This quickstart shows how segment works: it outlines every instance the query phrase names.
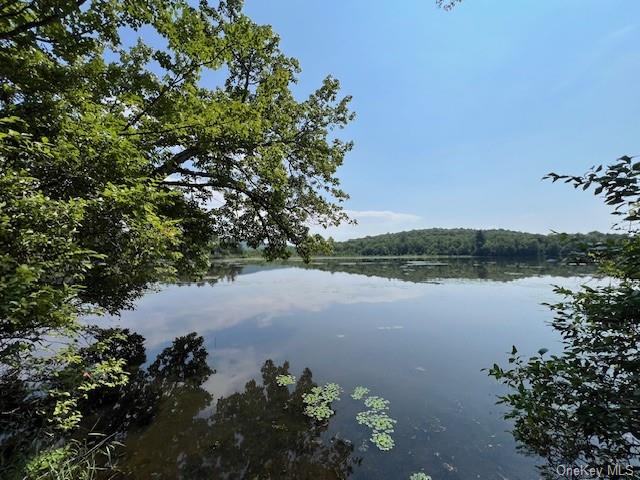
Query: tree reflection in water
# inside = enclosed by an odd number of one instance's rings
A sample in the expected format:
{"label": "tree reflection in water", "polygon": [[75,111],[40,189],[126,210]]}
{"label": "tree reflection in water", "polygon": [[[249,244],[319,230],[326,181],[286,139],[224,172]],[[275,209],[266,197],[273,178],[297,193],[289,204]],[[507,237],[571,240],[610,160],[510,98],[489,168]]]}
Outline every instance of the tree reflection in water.
{"label": "tree reflection in water", "polygon": [[341,439],[323,440],[322,435],[328,428],[328,422],[320,423],[304,415],[302,395],[314,386],[311,371],[306,368],[293,389],[277,385],[276,376],[290,373],[288,363],[278,366],[268,359],[262,367],[262,385],[251,379],[242,391],[216,400],[201,386],[215,372],[206,364],[207,354],[202,337],[194,333],[175,339],[172,345],[162,351],[146,370],[141,367],[144,361],[143,337],[126,332],[127,341],[119,345],[120,353],[129,363],[131,382],[116,392],[103,391],[89,398],[86,405],[85,427],[108,433],[119,433],[124,444],[119,465],[121,478],[203,479],[220,478],[294,478],[335,479],[348,477],[361,460],[353,456],[353,445]]}

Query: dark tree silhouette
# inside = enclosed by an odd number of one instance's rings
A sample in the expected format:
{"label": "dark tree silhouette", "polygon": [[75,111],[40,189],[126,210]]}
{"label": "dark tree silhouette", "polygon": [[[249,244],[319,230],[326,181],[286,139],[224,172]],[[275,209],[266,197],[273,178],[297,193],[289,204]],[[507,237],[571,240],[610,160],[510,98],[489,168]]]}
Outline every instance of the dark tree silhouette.
{"label": "dark tree silhouette", "polygon": [[322,439],[330,422],[318,422],[304,414],[303,394],[315,386],[310,369],[305,369],[294,388],[279,386],[276,377],[290,373],[288,361],[279,367],[267,359],[262,368],[262,385],[252,379],[246,384],[244,390],[216,400],[202,385],[215,373],[207,364],[207,352],[202,338],[194,333],[175,339],[172,345],[164,349],[147,369],[140,368],[144,361],[143,337],[124,331],[126,339],[117,347],[121,356],[129,360],[130,383],[118,389],[96,391],[87,399],[84,412],[84,427],[122,438],[124,446],[120,453],[119,478],[145,479],[150,478],[168,479],[255,478],[339,479],[348,477],[361,459],[353,457],[353,445],[341,439]]}

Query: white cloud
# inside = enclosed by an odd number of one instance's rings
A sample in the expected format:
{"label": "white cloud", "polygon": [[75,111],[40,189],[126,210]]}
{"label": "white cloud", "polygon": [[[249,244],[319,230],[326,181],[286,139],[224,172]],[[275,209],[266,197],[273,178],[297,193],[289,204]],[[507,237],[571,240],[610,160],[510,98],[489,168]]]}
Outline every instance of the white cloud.
{"label": "white cloud", "polygon": [[[200,288],[174,285],[164,287],[161,291],[147,295],[139,300],[134,310],[123,312],[120,318],[120,326],[132,329],[145,336],[147,348],[157,348],[169,339],[195,331],[205,335],[231,328],[247,321],[258,327],[268,328],[274,319],[289,315],[296,316],[302,312],[321,312],[335,305],[390,303],[419,297],[425,293],[420,285],[394,280],[373,280],[369,277],[340,273],[328,274],[324,271],[285,268],[241,275],[232,283],[223,282],[213,286],[204,286]],[[107,316],[91,321],[99,324],[111,322]]]}
{"label": "white cloud", "polygon": [[326,237],[330,236],[339,241],[348,239],[414,229],[423,227],[425,222],[423,218],[417,215],[411,213],[397,212],[385,210],[380,211],[372,210],[346,210],[346,213],[353,219],[357,221],[356,225],[344,224],[338,227],[334,227],[326,229],[316,227],[311,230],[315,233],[318,233]]}

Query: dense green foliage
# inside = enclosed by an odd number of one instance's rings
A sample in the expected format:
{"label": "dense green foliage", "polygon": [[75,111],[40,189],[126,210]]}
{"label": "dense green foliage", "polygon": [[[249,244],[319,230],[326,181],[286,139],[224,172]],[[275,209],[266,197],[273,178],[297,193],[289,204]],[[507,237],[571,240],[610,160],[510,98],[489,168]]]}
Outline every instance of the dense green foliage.
{"label": "dense green foliage", "polygon": [[590,276],[595,274],[595,268],[591,265],[569,265],[564,262],[550,261],[542,263],[536,260],[528,261],[494,260],[480,261],[475,259],[463,258],[430,260],[420,259],[386,259],[382,261],[376,258],[365,257],[357,259],[346,259],[334,258],[314,261],[309,264],[301,262],[294,263],[290,261],[286,262],[286,266],[296,266],[300,268],[320,270],[330,272],[342,272],[373,277],[393,279],[419,283],[435,283],[448,279],[490,280],[496,282],[510,282],[520,279],[536,276],[572,277],[577,275]]}
{"label": "dense green foliage", "polygon": [[588,245],[601,244],[618,239],[618,235],[608,235],[597,232],[585,234],[555,234],[543,235],[504,230],[438,229],[424,229],[378,235],[335,243],[334,248],[335,255],[438,255],[453,256],[457,255],[494,257],[563,258],[581,250]]}
{"label": "dense green foliage", "polygon": [[[0,117],[16,119],[10,127],[26,138],[46,139],[49,154],[9,153],[10,137],[2,157],[2,172],[29,174],[38,192],[55,201],[86,200],[76,238],[84,248],[109,256],[109,261],[90,269],[85,284],[100,286],[86,291],[92,300],[111,304],[122,291],[140,288],[171,270],[199,270],[205,262],[211,236],[226,244],[245,240],[250,246],[266,245],[265,253],[272,257],[286,255],[287,242],[295,245],[303,256],[310,254],[318,240],[307,233],[309,219],[327,226],[347,218],[331,200],[346,199],[334,174],[352,144],[328,138],[329,130],[345,125],[352,116],[347,108],[348,98],[337,99],[338,82],[330,77],[305,101],[297,101],[289,89],[299,70],[297,61],[284,55],[278,48],[279,39],[269,27],[257,25],[241,13],[241,1],[222,2],[217,9],[202,3],[197,8],[179,0],[164,0],[133,4],[115,2],[13,2],[6,7],[0,25],[0,76],[3,86],[0,98]],[[144,26],[146,35],[155,32],[167,45],[159,50],[140,39],[134,45],[126,45],[119,36],[124,28],[140,31]],[[215,88],[205,88],[201,78],[215,69],[226,72],[227,79]]]}
{"label": "dense green foliage", "polygon": [[640,199],[640,164],[625,156],[609,167],[597,167],[584,176],[564,176],[549,174],[553,181],[560,179],[586,190],[594,185],[596,194],[603,194],[607,204],[615,207],[614,214],[622,216],[626,235],[619,244],[592,249],[588,254],[612,280],[605,285],[585,285],[578,292],[560,288],[555,291],[564,299],[550,306],[555,315],[552,325],[563,338],[563,348],[556,352],[543,348],[533,357],[521,356],[514,345],[507,369],[495,364],[489,373],[512,389],[499,400],[509,407],[507,417],[515,420],[514,435],[523,450],[544,457],[548,462],[540,467],[545,478],[563,478],[556,469],[557,465],[586,466],[600,470],[597,478],[640,478],[640,325],[640,230],[638,226]]}
{"label": "dense green foliage", "polygon": [[[290,89],[299,71],[298,62],[279,51],[279,38],[270,27],[257,25],[242,13],[242,1],[231,0],[214,5],[176,0],[125,1],[119,0],[15,0],[0,5],[0,388],[14,393],[1,399],[0,431],[14,433],[0,436],[0,476],[39,476],[38,468],[54,469],[56,464],[75,477],[81,476],[71,458],[82,451],[71,440],[82,418],[81,405],[93,391],[123,385],[130,375],[114,344],[121,340],[119,332],[97,332],[78,321],[85,313],[116,312],[128,307],[151,283],[178,277],[200,275],[207,271],[212,244],[261,246],[267,258],[286,257],[292,244],[305,259],[324,244],[320,238],[309,234],[309,222],[334,226],[347,218],[338,204],[347,197],[334,174],[352,145],[337,139],[334,131],[352,119],[347,97],[338,98],[338,82],[329,76],[307,99],[296,99]],[[205,84],[215,71],[222,79],[218,85]],[[22,404],[30,407],[25,417],[18,416]],[[142,38],[154,38],[153,46]]]}

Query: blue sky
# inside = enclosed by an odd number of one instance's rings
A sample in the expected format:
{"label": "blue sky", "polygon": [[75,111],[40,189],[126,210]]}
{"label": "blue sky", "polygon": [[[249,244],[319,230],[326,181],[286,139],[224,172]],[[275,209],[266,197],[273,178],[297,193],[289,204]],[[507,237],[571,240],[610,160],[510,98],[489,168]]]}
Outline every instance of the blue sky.
{"label": "blue sky", "polygon": [[288,0],[247,0],[245,11],[258,23],[271,24],[281,36],[284,52],[299,59],[303,70],[295,92],[308,95],[328,73],[340,79],[344,93],[352,95],[357,118],[342,134],[356,143],[339,174],[351,198],[346,206],[360,222],[356,227],[342,227],[328,232],[338,239],[417,228],[437,227],[506,228],[537,232],[607,230],[614,219],[599,199],[566,186],[539,180],[547,172],[580,174],[594,164],[610,162],[622,154],[639,154],[640,64],[640,2],[591,0],[533,1],[467,0],[450,12],[437,9],[434,0],[334,0],[314,1]]}

